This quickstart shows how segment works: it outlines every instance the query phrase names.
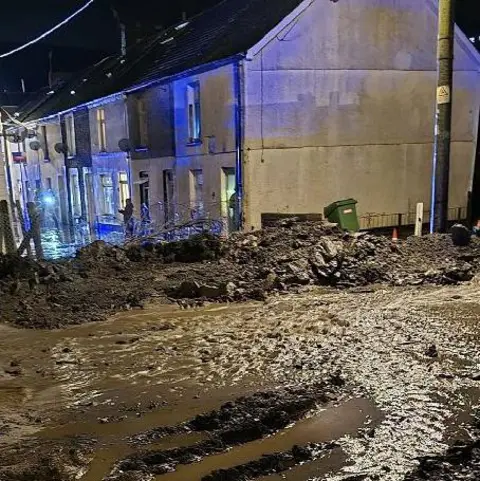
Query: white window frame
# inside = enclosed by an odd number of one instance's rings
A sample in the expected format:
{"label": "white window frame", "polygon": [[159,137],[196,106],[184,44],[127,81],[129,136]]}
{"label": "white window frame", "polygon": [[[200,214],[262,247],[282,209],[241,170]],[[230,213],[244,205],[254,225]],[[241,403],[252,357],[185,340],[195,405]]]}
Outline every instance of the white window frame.
{"label": "white window frame", "polygon": [[201,142],[201,119],[200,96],[200,83],[197,81],[188,84],[186,96],[187,98],[187,114],[188,136],[188,144],[197,144]]}
{"label": "white window frame", "polygon": [[[114,185],[113,180],[111,173],[104,172],[99,175],[99,181],[101,193],[101,197],[100,199],[102,212],[101,215],[104,216],[111,216],[115,215]],[[109,192],[109,196],[107,196],[107,191]],[[104,181],[108,179],[108,183]]]}
{"label": "white window frame", "polygon": [[106,124],[105,109],[101,107],[96,110],[97,126],[98,140],[99,152],[106,152],[107,150],[106,128]]}

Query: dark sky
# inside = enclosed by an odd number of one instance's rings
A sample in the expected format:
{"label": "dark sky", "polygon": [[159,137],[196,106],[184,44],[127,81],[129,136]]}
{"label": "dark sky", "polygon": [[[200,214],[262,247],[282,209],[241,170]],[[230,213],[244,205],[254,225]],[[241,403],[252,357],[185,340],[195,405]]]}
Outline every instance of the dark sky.
{"label": "dark sky", "polygon": [[[67,26],[62,28],[45,40],[33,47],[0,62],[0,89],[15,90],[20,87],[20,78],[24,78],[28,90],[34,90],[46,84],[48,65],[48,53],[52,48],[54,69],[71,71],[77,68],[82,68],[119,49],[119,34],[110,5],[115,7],[124,21],[134,24],[140,22],[147,25],[168,26],[180,19],[183,11],[190,16],[220,0],[96,0],[89,8]],[[21,0],[21,9],[18,2],[0,0],[2,4],[0,19],[0,52],[4,52],[40,34],[70,14],[86,2],[86,0]],[[480,35],[480,0],[457,0],[457,22],[468,36]],[[273,3],[282,0],[272,0]]]}

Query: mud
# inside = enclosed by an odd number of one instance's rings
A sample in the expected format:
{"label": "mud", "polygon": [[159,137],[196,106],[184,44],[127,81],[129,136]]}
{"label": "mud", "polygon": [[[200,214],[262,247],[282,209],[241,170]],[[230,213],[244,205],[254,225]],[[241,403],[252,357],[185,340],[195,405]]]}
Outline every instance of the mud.
{"label": "mud", "polygon": [[56,262],[37,262],[6,256],[0,256],[0,320],[20,327],[31,328],[59,328],[71,325],[102,320],[119,311],[144,308],[147,301],[179,304],[183,307],[198,307],[209,301],[220,302],[256,300],[265,301],[271,294],[298,292],[315,285],[346,288],[382,283],[398,285],[455,284],[471,280],[479,268],[480,242],[476,237],[468,247],[455,247],[449,235],[412,238],[395,244],[385,238],[367,234],[351,235],[325,224],[285,221],[276,227],[252,233],[234,235],[226,241],[207,235],[196,236],[188,240],[164,244],[147,242],[117,247],[98,241],[79,250],[75,258]]}
{"label": "mud", "polygon": [[[342,481],[349,479],[404,481],[406,476],[433,480],[468,479],[466,471],[476,474],[476,436],[471,418],[480,403],[480,322],[479,279],[447,287],[431,285],[400,287],[376,286],[372,289],[314,289],[298,294],[272,295],[265,303],[211,305],[186,311],[159,304],[124,312],[105,322],[72,326],[66,329],[33,331],[1,325],[2,349],[0,353],[0,480],[100,481],[113,475],[122,480],[199,481],[208,476],[241,476],[267,481]],[[456,443],[463,443],[458,463],[449,448]],[[120,473],[118,467],[129,460],[134,468]],[[334,443],[336,448],[315,450]],[[426,355],[434,345],[436,356]],[[166,468],[176,470],[159,474]]]}
{"label": "mud", "polygon": [[218,470],[206,476],[202,477],[202,481],[241,481],[249,479],[255,479],[263,475],[281,473],[308,461],[311,461],[318,457],[325,451],[338,447],[335,443],[322,444],[302,446],[294,446],[290,451],[262,456],[259,460],[252,461],[248,463],[227,469]]}
{"label": "mud", "polygon": [[[226,451],[233,446],[260,439],[277,431],[298,420],[318,405],[333,400],[334,389],[344,385],[344,381],[336,375],[327,382],[303,388],[288,388],[256,393],[225,404],[218,409],[205,414],[201,414],[181,425],[175,427],[155,429],[144,434],[137,435],[134,439],[143,443],[154,441],[167,435],[184,430],[210,432],[209,439],[193,445],[164,451],[148,452],[122,461],[117,468],[120,472],[131,471],[140,471],[155,474],[162,474],[173,471],[177,464],[188,464],[208,456]],[[291,453],[286,455],[285,460],[291,457]]]}

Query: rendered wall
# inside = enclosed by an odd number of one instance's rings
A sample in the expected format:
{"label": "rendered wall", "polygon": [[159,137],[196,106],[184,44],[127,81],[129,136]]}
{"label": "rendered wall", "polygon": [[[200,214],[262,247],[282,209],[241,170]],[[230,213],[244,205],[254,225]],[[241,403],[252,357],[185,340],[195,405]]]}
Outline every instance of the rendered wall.
{"label": "rendered wall", "polygon": [[[359,215],[410,212],[420,200],[428,208],[430,196],[436,81],[436,13],[429,0],[342,0],[338,2],[314,2],[298,17],[281,31],[257,54],[245,62],[245,226],[246,230],[260,227],[261,213],[303,213],[322,212],[325,205],[342,198],[353,197],[359,201]],[[456,40],[450,207],[466,207],[475,148],[479,106],[479,56],[460,33]]]}

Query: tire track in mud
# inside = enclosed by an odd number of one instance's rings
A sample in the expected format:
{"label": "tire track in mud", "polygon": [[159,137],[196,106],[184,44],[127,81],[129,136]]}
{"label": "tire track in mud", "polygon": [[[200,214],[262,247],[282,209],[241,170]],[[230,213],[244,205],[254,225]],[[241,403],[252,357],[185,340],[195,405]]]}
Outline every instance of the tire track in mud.
{"label": "tire track in mud", "polygon": [[[230,448],[264,438],[275,433],[300,420],[318,407],[334,400],[344,388],[344,382],[340,377],[334,376],[326,381],[305,387],[284,388],[273,391],[258,392],[225,404],[218,409],[198,416],[177,426],[156,428],[133,437],[131,441],[136,444],[149,444],[174,433],[191,431],[209,433],[209,439],[188,446],[156,451],[140,452],[117,463],[110,475],[105,479],[109,481],[119,481],[136,476],[160,475],[175,471],[176,466],[198,462],[205,457],[226,452]],[[217,481],[229,479],[240,479],[247,474],[255,477],[288,469],[302,462],[311,460],[320,455],[323,450],[333,448],[333,444],[312,444],[302,447],[297,446],[286,452],[266,455],[257,460],[224,470],[217,470],[201,479],[207,481]]]}

